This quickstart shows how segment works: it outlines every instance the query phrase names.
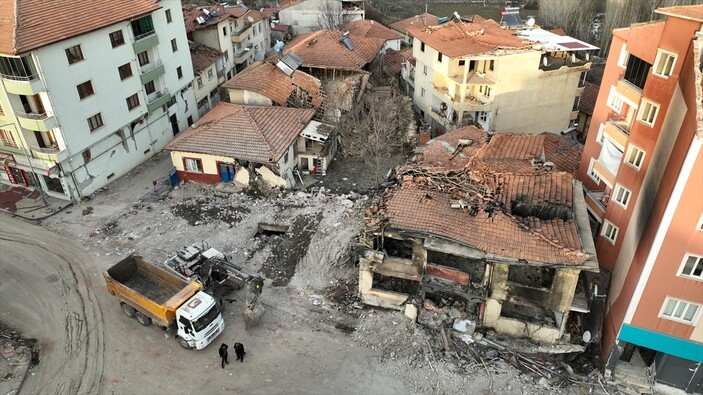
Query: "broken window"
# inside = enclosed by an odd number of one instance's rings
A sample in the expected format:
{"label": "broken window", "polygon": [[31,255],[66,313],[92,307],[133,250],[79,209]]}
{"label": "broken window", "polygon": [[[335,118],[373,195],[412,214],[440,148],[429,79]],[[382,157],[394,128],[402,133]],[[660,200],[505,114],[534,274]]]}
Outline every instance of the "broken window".
{"label": "broken window", "polygon": [[501,317],[510,318],[539,325],[554,327],[556,326],[556,322],[552,314],[545,309],[535,306],[513,303],[509,301],[503,301],[501,309]]}
{"label": "broken window", "polygon": [[389,276],[385,276],[374,272],[372,288],[382,290],[403,293],[413,295],[418,291],[420,282]]}
{"label": "broken window", "polygon": [[387,237],[383,239],[383,244],[382,248],[388,256],[407,259],[412,259],[413,251],[413,244],[411,240],[403,240],[393,239]]}
{"label": "broken window", "polygon": [[429,250],[427,252],[427,262],[433,264],[445,266],[453,268],[469,274],[472,283],[481,283],[485,272],[485,261],[462,257],[441,252]]}
{"label": "broken window", "polygon": [[626,70],[624,75],[624,79],[643,90],[650,69],[652,65],[642,59],[630,54],[628,58],[627,63]]}
{"label": "broken window", "polygon": [[536,266],[509,266],[508,280],[521,285],[536,288],[543,288],[550,289],[555,275],[555,269]]}

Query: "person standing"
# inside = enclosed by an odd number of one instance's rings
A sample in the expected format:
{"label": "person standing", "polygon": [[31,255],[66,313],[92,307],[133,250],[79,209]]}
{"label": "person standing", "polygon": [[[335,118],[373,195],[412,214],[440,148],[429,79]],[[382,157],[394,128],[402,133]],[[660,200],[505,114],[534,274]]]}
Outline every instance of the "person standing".
{"label": "person standing", "polygon": [[240,360],[240,362],[243,362],[244,355],[246,354],[243,344],[238,342],[235,342],[233,346],[236,356],[236,360]]}
{"label": "person standing", "polygon": [[221,358],[221,363],[223,370],[225,364],[229,364],[228,359],[228,346],[224,343],[220,346],[219,351],[219,355]]}

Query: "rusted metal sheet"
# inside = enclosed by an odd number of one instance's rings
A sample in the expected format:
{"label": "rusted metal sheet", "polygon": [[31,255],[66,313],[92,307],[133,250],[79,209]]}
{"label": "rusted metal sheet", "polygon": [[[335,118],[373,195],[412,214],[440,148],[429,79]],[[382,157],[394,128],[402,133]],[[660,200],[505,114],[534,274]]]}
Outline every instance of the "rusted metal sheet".
{"label": "rusted metal sheet", "polygon": [[470,275],[466,273],[448,268],[449,267],[427,264],[425,268],[425,273],[431,276],[436,277],[466,285],[470,283]]}

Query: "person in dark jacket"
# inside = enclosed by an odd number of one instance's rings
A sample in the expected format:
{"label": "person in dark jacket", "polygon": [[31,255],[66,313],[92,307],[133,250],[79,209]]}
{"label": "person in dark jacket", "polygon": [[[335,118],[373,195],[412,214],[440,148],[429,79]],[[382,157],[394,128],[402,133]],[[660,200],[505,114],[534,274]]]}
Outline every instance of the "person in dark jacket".
{"label": "person in dark jacket", "polygon": [[224,369],[224,365],[229,363],[228,360],[228,346],[224,343],[220,346],[219,351],[219,355],[221,358],[221,364],[223,369]]}
{"label": "person in dark jacket", "polygon": [[244,355],[247,354],[245,353],[243,344],[239,343],[240,342],[235,342],[233,347],[235,351],[236,356],[237,356],[236,360],[240,360],[240,362],[243,362]]}

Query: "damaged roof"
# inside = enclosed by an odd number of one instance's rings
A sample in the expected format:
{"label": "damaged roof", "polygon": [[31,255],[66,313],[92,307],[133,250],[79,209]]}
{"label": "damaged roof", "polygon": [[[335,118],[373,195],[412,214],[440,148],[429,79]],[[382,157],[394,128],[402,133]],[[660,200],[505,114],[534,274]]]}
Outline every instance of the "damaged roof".
{"label": "damaged roof", "polygon": [[388,73],[392,74],[396,74],[400,73],[403,63],[407,61],[414,65],[415,63],[415,59],[412,55],[412,48],[408,48],[398,51],[389,48],[386,52],[383,57],[383,62],[385,66]]}
{"label": "damaged roof", "polygon": [[229,103],[220,103],[204,116],[191,128],[181,134],[164,148],[171,151],[189,152],[234,158],[259,163],[276,163],[288,150],[313,117],[315,110],[261,106],[245,106]]}
{"label": "damaged roof", "polygon": [[344,24],[338,27],[338,30],[343,32],[348,31],[350,35],[372,38],[382,39],[386,41],[391,40],[397,40],[402,39],[402,36],[385,26],[373,20],[361,19]]}
{"label": "damaged roof", "polygon": [[439,17],[426,12],[425,13],[401,20],[394,23],[390,24],[390,28],[403,33],[409,33],[408,29],[412,27],[416,27],[423,28],[438,25]]}
{"label": "damaged roof", "polygon": [[313,32],[299,35],[285,47],[284,54],[293,51],[303,62],[302,66],[316,68],[333,68],[349,70],[357,70],[362,68],[367,64],[373,61],[383,46],[385,41],[381,39],[353,36],[348,37],[354,49],[349,49],[342,41],[343,33],[335,30],[320,30]]}
{"label": "damaged roof", "polygon": [[[368,223],[371,227],[386,221],[393,230],[417,233],[451,240],[478,250],[491,259],[539,264],[580,266],[596,268],[594,253],[582,241],[575,210],[585,211],[585,207],[576,207],[583,201],[580,184],[573,177],[580,159],[582,146],[571,139],[556,135],[526,135],[504,134],[495,135],[486,143],[486,132],[474,126],[467,126],[438,137],[416,150],[417,154],[409,163],[396,169],[396,177],[399,182],[382,197]],[[543,157],[555,164],[546,167],[531,160]]]}
{"label": "damaged roof", "polygon": [[319,108],[322,104],[324,97],[322,93],[321,82],[316,78],[299,70],[295,70],[290,77],[273,64],[266,62],[255,62],[226,82],[221,86],[224,88],[245,90],[257,93],[267,97],[280,106],[285,106],[290,96],[299,88],[311,96],[311,103],[315,108]]}
{"label": "damaged roof", "polygon": [[599,86],[585,81],[585,85],[579,101],[579,111],[583,112],[592,116],[595,105],[599,91]]}
{"label": "damaged roof", "polygon": [[504,29],[495,21],[490,19],[482,20],[476,18],[473,23],[469,23],[454,20],[438,26],[424,28],[420,27],[408,27],[408,32],[414,37],[438,51],[450,57],[457,57],[485,53],[492,51],[498,48],[521,48],[531,46],[530,42],[516,37],[510,29]]}
{"label": "damaged roof", "polygon": [[[246,16],[251,17],[253,23],[260,21],[266,15],[259,11],[241,7],[225,7],[221,5],[201,6],[191,6],[183,6],[183,11],[184,23],[186,28],[186,32],[190,32],[217,24],[231,17],[237,19]],[[198,17],[203,17],[204,23],[200,24],[197,20]]]}
{"label": "damaged roof", "polygon": [[122,0],[118,7],[113,0],[107,0],[77,1],[73,0],[3,0],[0,4],[0,25],[3,31],[0,35],[0,54],[18,55],[32,50],[124,21],[128,21],[148,14],[162,7],[152,0]]}
{"label": "damaged roof", "polygon": [[221,51],[196,42],[189,42],[189,47],[193,68],[196,75],[214,63],[219,58],[223,57],[224,53]]}

